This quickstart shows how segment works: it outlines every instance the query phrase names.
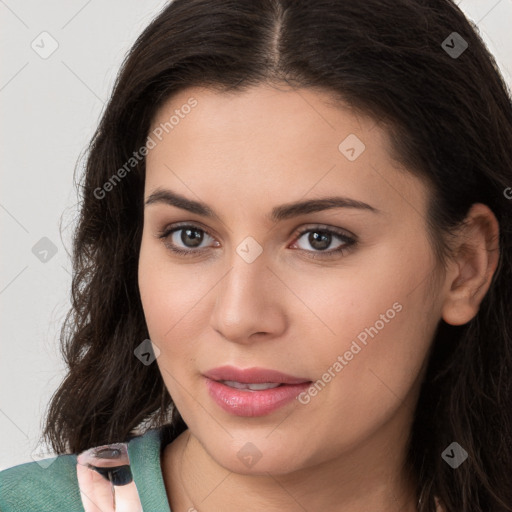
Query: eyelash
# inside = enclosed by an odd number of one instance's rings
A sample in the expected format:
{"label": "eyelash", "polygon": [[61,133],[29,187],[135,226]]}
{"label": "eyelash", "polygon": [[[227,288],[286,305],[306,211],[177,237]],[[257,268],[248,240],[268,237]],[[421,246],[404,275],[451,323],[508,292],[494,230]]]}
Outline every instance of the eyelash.
{"label": "eyelash", "polygon": [[[349,250],[353,248],[357,242],[354,238],[348,236],[340,231],[325,227],[321,225],[316,226],[305,228],[299,231],[294,234],[293,243],[297,242],[305,233],[314,232],[319,232],[326,234],[333,235],[341,240],[345,244],[333,250],[319,251],[311,251],[303,249],[296,249],[310,254],[307,256],[313,259],[326,259],[338,255],[343,255]],[[167,241],[168,237],[175,232],[190,228],[204,233],[213,238],[207,231],[194,224],[179,224],[166,228],[158,233],[157,237],[162,240],[165,246],[171,251],[176,254],[187,257],[192,257],[205,250],[205,248],[194,250],[195,249],[186,250],[175,247]]]}

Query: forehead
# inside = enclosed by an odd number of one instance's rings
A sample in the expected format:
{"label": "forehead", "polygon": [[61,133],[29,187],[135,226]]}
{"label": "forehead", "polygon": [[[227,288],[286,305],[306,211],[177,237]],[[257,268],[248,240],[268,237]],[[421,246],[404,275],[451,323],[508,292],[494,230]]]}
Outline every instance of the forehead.
{"label": "forehead", "polygon": [[[352,195],[363,201],[371,199],[375,207],[386,211],[385,198],[401,202],[421,204],[425,202],[424,191],[418,179],[403,169],[390,157],[388,132],[372,118],[357,113],[347,105],[336,103],[328,93],[310,89],[274,88],[266,84],[246,90],[227,93],[201,87],[193,87],[182,90],[164,103],[153,119],[150,134],[157,145],[147,155],[146,188],[148,192],[158,186],[168,185],[184,192],[221,197],[221,191],[232,190],[232,200],[252,200],[251,192],[265,193],[270,197],[296,199],[305,196],[324,196],[334,191]],[[152,136],[156,129],[159,138]]]}
{"label": "forehead", "polygon": [[[285,132],[280,133],[280,140],[298,139],[306,135],[312,140],[317,133],[323,138],[329,132],[342,134],[351,128],[359,132],[373,131],[377,123],[370,117],[357,112],[347,104],[339,101],[335,102],[334,97],[326,91],[318,89],[293,89],[287,86],[272,86],[267,83],[241,91],[221,92],[217,89],[202,87],[189,87],[173,95],[158,110],[153,120],[151,129],[167,125],[169,129],[169,120],[174,116],[172,131],[175,135],[187,130],[187,125],[193,124],[195,133],[199,137],[221,135],[232,130],[233,135],[245,136],[248,132],[259,137],[258,142],[263,144],[265,135],[270,136],[282,127],[288,128]],[[379,138],[381,144],[388,144],[387,133],[379,128],[372,136]],[[182,123],[186,118],[192,118],[192,122]],[[207,133],[201,131],[202,126]],[[195,104],[190,109],[189,104]]]}

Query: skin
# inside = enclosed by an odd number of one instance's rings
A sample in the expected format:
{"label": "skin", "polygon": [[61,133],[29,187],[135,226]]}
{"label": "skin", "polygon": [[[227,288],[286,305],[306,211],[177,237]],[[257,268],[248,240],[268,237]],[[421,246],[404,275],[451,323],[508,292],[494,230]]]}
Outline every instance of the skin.
{"label": "skin", "polygon": [[[146,205],[139,265],[139,286],[150,337],[161,352],[156,360],[167,388],[189,428],[164,449],[162,472],[172,511],[269,511],[342,510],[346,512],[416,510],[415,481],[404,465],[408,432],[435,329],[441,318],[455,325],[466,323],[476,314],[496,268],[498,223],[486,205],[474,204],[456,242],[463,250],[440,271],[427,236],[426,214],[429,186],[390,158],[388,134],[377,122],[333,103],[327,92],[262,85],[243,92],[227,94],[204,88],[190,88],[169,99],[156,113],[153,129],[194,96],[199,104],[148,153],[144,198],[159,189],[168,189],[210,206],[220,220],[205,217],[162,202]],[[294,401],[264,417],[237,417],[221,410],[208,394],[202,372],[226,364],[245,368],[258,366],[317,381],[348,350],[359,333],[374,325],[396,302],[403,306],[307,405]],[[293,201],[340,195],[365,202],[379,211],[337,207],[271,223],[266,217],[274,207]],[[197,252],[189,237],[183,244],[180,230],[162,241],[157,234],[178,222],[192,223],[205,232],[200,252],[189,258],[171,253],[169,243]],[[345,243],[334,235],[323,253],[309,238],[310,232],[297,237],[299,228],[339,228],[358,241],[344,253],[319,258]],[[350,134],[355,134],[367,147],[353,162],[346,158],[337,147]],[[235,250],[250,235],[262,247],[262,253],[250,264]],[[262,456],[249,468],[236,455],[250,441]]]}

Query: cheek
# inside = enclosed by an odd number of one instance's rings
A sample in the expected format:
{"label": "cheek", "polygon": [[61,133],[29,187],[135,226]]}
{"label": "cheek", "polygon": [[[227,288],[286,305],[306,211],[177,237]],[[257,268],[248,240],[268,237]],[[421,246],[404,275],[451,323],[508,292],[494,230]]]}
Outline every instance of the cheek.
{"label": "cheek", "polygon": [[191,372],[198,372],[194,367],[198,324],[197,325],[199,301],[201,290],[195,277],[191,276],[189,268],[171,269],[169,261],[157,260],[159,252],[142,244],[139,262],[139,289],[150,340],[159,348],[160,353],[156,361],[167,389],[178,408],[187,408],[186,395],[182,397],[183,386]]}
{"label": "cheek", "polygon": [[[417,322],[420,318],[410,301],[399,300],[394,302],[388,301],[363,309],[352,308],[352,315],[340,316],[337,326],[338,339],[329,343],[323,343],[314,349],[304,350],[299,358],[309,362],[313,383],[307,392],[300,397],[296,414],[307,431],[306,438],[323,439],[327,448],[324,455],[329,456],[331,450],[347,451],[378,432],[396,416],[401,408],[404,414],[412,413],[415,406],[414,400],[431,335],[426,328],[426,322]],[[309,425],[307,418],[316,417],[314,424]],[[388,321],[380,320],[381,312]]]}
{"label": "cheek", "polygon": [[208,298],[208,293],[215,285],[218,275],[210,276],[208,272],[198,270],[199,266],[189,265],[173,265],[165,251],[150,241],[146,243],[143,239],[140,252],[138,277],[140,294],[147,326],[150,338],[161,351],[157,361],[164,379],[172,395],[176,385],[171,375],[182,382],[191,374],[196,373],[195,358],[199,350],[200,333],[207,328],[208,316],[205,308]]}
{"label": "cheek", "polygon": [[[379,377],[390,385],[391,389],[400,381],[399,392],[406,391],[409,379],[420,367],[428,347],[430,333],[426,329],[424,305],[420,301],[416,303],[401,290],[362,293],[360,287],[345,287],[344,293],[331,294],[331,303],[318,310],[325,325],[325,330],[316,322],[315,328],[312,323],[303,337],[310,342],[303,344],[300,359],[309,361],[310,374],[325,382],[329,382],[330,392],[337,395],[336,400],[342,399],[348,402],[364,401],[366,396],[374,394],[379,386],[384,393],[389,393],[379,380]],[[329,330],[326,335],[318,336],[318,332],[325,331]]]}
{"label": "cheek", "polygon": [[199,276],[192,266],[185,265],[178,267],[172,264],[158,241],[147,240],[143,238],[139,258],[138,279],[140,295],[148,328],[154,342],[158,344],[166,341],[178,326],[190,321],[188,317],[193,313],[193,309],[200,296],[204,291],[205,275]]}
{"label": "cheek", "polygon": [[[312,319],[303,337],[310,342],[302,346],[300,359],[308,361],[313,375],[319,380],[310,400],[311,406],[317,401],[319,415],[328,410],[340,420],[348,410],[360,418],[359,425],[380,410],[382,416],[400,404],[411,390],[420,374],[438,322],[434,304],[428,301],[426,276],[431,264],[428,253],[420,247],[405,254],[403,250],[398,254],[391,248],[383,251],[372,263],[348,272],[338,279],[323,280],[323,295],[308,295],[312,302],[305,301],[322,320]],[[294,291],[303,298],[314,283],[302,281],[301,287]]]}

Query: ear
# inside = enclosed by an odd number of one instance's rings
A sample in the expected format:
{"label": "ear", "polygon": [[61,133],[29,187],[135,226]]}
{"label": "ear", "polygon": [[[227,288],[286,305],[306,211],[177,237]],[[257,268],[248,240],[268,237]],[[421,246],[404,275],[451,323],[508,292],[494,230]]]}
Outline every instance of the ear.
{"label": "ear", "polygon": [[461,325],[470,321],[478,312],[480,305],[488,290],[499,261],[499,224],[494,214],[486,205],[479,203],[473,204],[457,237],[455,249],[455,260],[451,262],[446,275],[446,284],[448,288],[442,308],[442,316],[445,322],[454,325]]}

